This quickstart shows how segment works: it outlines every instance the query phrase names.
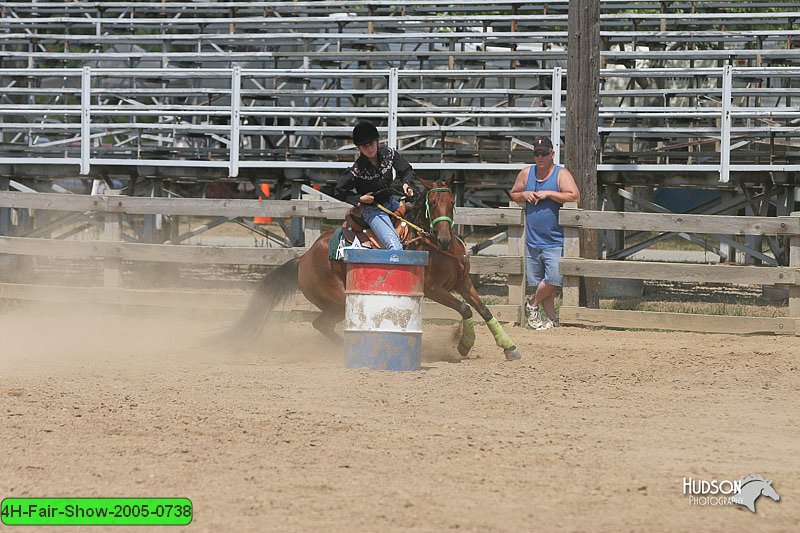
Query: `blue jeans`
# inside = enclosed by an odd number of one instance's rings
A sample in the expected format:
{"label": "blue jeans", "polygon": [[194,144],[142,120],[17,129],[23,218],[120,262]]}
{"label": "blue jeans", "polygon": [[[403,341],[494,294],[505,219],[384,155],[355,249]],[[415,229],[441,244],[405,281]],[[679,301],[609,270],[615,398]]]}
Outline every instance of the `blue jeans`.
{"label": "blue jeans", "polygon": [[[403,250],[402,244],[397,233],[394,228],[391,218],[388,214],[380,210],[377,206],[371,205],[362,205],[362,211],[363,217],[375,234],[377,239],[386,250]],[[393,198],[382,205],[393,212],[399,205],[399,201]]]}
{"label": "blue jeans", "polygon": [[526,274],[528,286],[537,286],[543,279],[546,284],[560,287],[563,286],[563,279],[559,270],[559,261],[562,254],[563,247],[542,249],[526,246]]}

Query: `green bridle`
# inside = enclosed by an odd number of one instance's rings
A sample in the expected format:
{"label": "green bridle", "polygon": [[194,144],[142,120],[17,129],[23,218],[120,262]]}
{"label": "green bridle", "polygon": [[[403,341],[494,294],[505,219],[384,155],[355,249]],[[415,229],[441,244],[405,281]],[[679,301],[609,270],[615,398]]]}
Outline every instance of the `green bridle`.
{"label": "green bridle", "polygon": [[438,188],[433,188],[426,191],[425,205],[426,209],[426,217],[429,221],[430,227],[433,231],[434,226],[437,222],[445,220],[449,222],[453,226],[453,218],[446,216],[441,216],[431,220],[430,215],[430,208],[429,197],[430,193],[435,192],[450,192],[452,195],[452,190],[448,187],[436,187]]}

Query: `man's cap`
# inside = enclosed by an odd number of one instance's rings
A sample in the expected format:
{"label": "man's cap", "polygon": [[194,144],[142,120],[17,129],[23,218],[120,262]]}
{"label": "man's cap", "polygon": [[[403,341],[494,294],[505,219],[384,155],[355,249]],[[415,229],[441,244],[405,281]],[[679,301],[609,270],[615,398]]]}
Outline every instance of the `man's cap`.
{"label": "man's cap", "polygon": [[379,134],[377,128],[371,123],[367,121],[359,121],[354,128],[352,133],[353,143],[357,146],[363,145],[379,139]]}
{"label": "man's cap", "polygon": [[552,150],[553,146],[552,142],[549,137],[544,136],[540,136],[535,139],[533,145],[534,151],[539,149],[544,150]]}

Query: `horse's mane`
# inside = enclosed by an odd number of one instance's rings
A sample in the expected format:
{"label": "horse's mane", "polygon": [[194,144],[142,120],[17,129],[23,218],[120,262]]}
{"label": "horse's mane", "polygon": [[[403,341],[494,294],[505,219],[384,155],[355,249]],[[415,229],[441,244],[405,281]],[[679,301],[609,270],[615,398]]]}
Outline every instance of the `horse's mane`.
{"label": "horse's mane", "polygon": [[747,476],[741,479],[741,486],[743,487],[747,484],[754,481],[760,481],[764,482],[769,483],[763,476],[759,475],[750,475],[752,476]]}
{"label": "horse's mane", "polygon": [[429,229],[428,221],[424,213],[425,198],[421,195],[414,198],[411,209],[409,219],[412,223],[425,229]]}

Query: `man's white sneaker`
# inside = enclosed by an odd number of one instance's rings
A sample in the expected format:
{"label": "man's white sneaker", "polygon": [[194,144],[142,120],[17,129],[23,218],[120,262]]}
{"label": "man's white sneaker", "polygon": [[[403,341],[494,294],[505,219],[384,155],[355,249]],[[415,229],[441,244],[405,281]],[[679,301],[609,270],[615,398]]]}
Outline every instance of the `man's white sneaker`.
{"label": "man's white sneaker", "polygon": [[534,328],[539,331],[551,329],[551,328],[555,327],[554,323],[550,320],[549,319],[545,321],[539,325],[541,326]]}
{"label": "man's white sneaker", "polygon": [[[538,309],[528,308],[530,309],[527,321],[527,327],[534,329],[539,329],[544,324],[540,316]],[[528,307],[529,304],[525,306]]]}

